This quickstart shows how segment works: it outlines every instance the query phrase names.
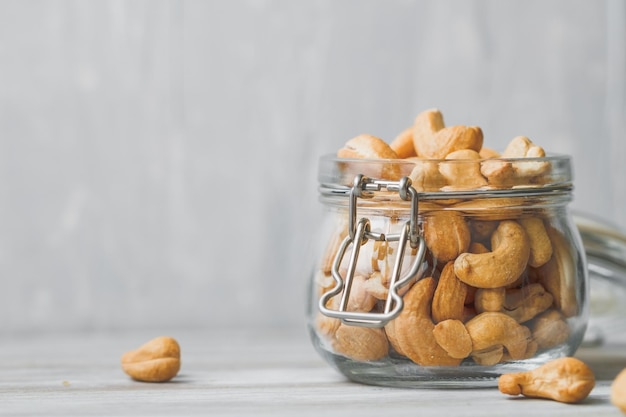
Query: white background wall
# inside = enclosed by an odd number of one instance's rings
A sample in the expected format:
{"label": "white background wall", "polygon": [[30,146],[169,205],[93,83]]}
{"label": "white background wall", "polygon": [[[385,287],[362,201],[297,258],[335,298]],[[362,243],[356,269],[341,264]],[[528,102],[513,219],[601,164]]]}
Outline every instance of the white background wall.
{"label": "white background wall", "polygon": [[626,227],[626,140],[626,7],[624,1],[423,1],[241,0],[17,1],[0,1],[0,329],[3,333],[175,326],[206,327],[241,324],[303,326],[310,239],[319,217],[315,177],[318,156],[334,151],[352,136],[365,131],[390,140],[422,110],[439,106],[449,124],[474,124],[483,127],[486,143],[500,150],[516,135],[524,134],[551,151],[574,156],[576,183],[574,207]]}

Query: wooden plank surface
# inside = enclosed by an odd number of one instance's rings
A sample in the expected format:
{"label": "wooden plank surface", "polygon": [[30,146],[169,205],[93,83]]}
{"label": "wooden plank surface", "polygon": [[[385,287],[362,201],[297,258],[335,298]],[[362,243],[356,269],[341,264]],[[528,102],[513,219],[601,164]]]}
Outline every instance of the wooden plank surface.
{"label": "wooden plank surface", "polygon": [[412,416],[437,415],[472,416],[620,416],[619,411],[609,403],[610,383],[615,374],[626,366],[626,345],[618,344],[580,351],[579,355],[595,369],[598,382],[588,399],[583,404],[567,405],[551,401],[508,397],[501,394],[495,389],[403,389],[366,386],[347,381],[319,357],[313,349],[304,331],[202,329],[166,332],[178,339],[181,345],[183,366],[178,376],[170,383],[156,384],[131,381],[120,369],[119,356],[161,332],[83,334],[79,333],[13,337],[0,342],[0,415],[15,416],[37,415],[60,416],[121,415],[127,416],[206,415],[365,416],[373,415]]}

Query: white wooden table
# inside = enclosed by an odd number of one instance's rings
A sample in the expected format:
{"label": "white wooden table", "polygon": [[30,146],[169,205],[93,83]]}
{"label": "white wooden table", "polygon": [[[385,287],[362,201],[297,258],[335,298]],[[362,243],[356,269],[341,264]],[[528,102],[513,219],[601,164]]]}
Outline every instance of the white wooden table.
{"label": "white wooden table", "polygon": [[[200,329],[163,332],[75,334],[55,334],[6,338],[0,341],[0,415],[13,416],[41,415],[52,416],[80,416],[103,415],[113,416],[208,415],[349,416],[516,416],[618,416],[623,415],[609,401],[610,382],[617,372],[626,366],[626,343],[579,351],[578,356],[592,366],[598,380],[596,386],[584,404],[568,405],[546,400],[515,398],[501,395],[496,388],[482,389],[402,389],[367,386],[349,382],[320,359],[312,347],[305,331]],[[135,348],[150,338],[167,333],[179,340],[182,352],[182,370],[172,382],[160,384],[135,382],[121,371],[119,360],[122,352]]]}

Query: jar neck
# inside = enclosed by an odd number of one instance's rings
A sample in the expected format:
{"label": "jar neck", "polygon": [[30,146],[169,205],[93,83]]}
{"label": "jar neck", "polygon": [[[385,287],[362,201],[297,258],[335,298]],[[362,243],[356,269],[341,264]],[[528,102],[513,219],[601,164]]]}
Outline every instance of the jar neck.
{"label": "jar neck", "polygon": [[[499,210],[508,209],[525,209],[532,210],[565,207],[572,199],[572,185],[563,185],[558,187],[515,190],[479,190],[468,192],[449,192],[417,193],[421,211],[425,211],[438,209],[453,210],[459,210],[467,212],[483,212],[495,209]],[[358,208],[370,208],[378,210],[410,210],[410,203],[399,198],[396,192],[380,192],[367,198],[358,199]],[[319,189],[321,203],[329,207],[341,207],[348,206],[350,198],[350,187],[321,185]]]}

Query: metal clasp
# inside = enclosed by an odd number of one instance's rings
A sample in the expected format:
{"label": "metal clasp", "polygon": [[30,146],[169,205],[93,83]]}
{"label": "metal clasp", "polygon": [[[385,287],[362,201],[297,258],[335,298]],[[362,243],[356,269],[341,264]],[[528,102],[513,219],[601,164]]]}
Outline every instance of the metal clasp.
{"label": "metal clasp", "polygon": [[[399,315],[403,307],[403,301],[398,291],[413,278],[417,276],[425,254],[425,243],[419,233],[418,220],[418,194],[412,186],[410,178],[404,177],[398,181],[392,181],[369,178],[359,174],[355,178],[350,192],[349,211],[349,234],[342,242],[332,264],[331,272],[336,284],[333,288],[322,295],[319,301],[319,309],[324,315],[339,319],[346,324],[367,327],[382,327],[388,322]],[[398,244],[395,262],[390,279],[388,294],[382,313],[346,311],[361,246],[365,244],[370,240],[391,242],[396,240]],[[400,233],[387,235],[371,232],[369,219],[363,218],[357,221],[357,198],[372,198],[375,191],[379,191],[384,188],[388,191],[397,191],[401,199],[411,202],[410,218],[402,227]],[[404,277],[400,277],[407,243],[417,251],[415,259],[408,272]],[[353,246],[345,279],[339,273],[340,266],[349,246]],[[341,299],[337,310],[327,308],[328,301],[341,293]]]}

